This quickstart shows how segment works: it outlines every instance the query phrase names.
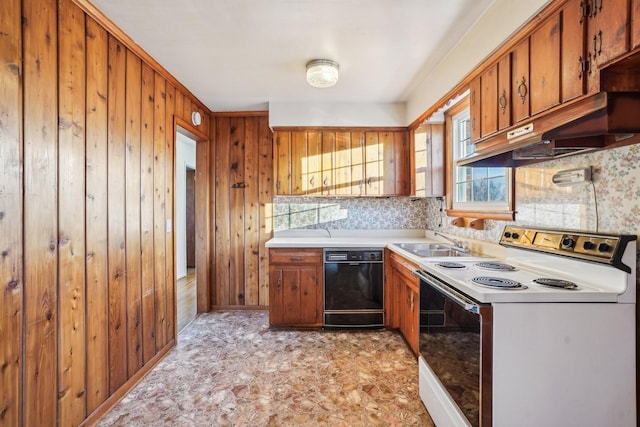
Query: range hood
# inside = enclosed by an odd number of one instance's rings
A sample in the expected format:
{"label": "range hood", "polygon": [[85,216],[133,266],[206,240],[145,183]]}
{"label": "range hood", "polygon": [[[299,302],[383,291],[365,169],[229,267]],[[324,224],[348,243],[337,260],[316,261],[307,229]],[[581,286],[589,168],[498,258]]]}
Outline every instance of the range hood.
{"label": "range hood", "polygon": [[573,103],[557,107],[543,116],[522,125],[494,135],[482,140],[476,144],[476,152],[458,161],[457,166],[482,167],[514,167],[564,156],[593,151],[606,147],[608,142],[621,140],[640,132],[640,92],[601,92]]}

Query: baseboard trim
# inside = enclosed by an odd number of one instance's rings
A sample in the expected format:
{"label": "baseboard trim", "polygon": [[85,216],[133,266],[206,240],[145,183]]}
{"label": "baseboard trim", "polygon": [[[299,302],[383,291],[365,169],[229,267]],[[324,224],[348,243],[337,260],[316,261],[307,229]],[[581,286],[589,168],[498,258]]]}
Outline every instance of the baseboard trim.
{"label": "baseboard trim", "polygon": [[157,364],[164,359],[175,346],[176,340],[172,340],[146,364],[129,378],[126,382],[89,415],[79,426],[84,427],[95,426],[104,416],[109,411],[115,407],[125,395],[133,389]]}

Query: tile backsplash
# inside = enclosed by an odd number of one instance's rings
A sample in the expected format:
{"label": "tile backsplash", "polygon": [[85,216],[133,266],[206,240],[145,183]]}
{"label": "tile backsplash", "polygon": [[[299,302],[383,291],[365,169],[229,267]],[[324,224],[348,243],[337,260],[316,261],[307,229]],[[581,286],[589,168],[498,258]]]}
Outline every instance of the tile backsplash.
{"label": "tile backsplash", "polygon": [[[628,146],[558,159],[516,169],[516,224],[552,228],[632,234],[640,234],[640,145]],[[461,236],[497,242],[506,221],[485,221],[485,230],[478,231],[460,228],[450,225],[451,218],[446,217],[440,210],[441,202],[436,199],[429,199],[427,206],[429,227]],[[569,187],[559,187],[552,182],[552,176],[558,171],[592,166],[594,181]]]}
{"label": "tile backsplash", "polygon": [[427,199],[404,197],[390,197],[386,198],[374,197],[341,198],[331,197],[292,197],[278,196],[274,198],[273,213],[274,231],[281,231],[289,229],[310,228],[349,229],[427,229]]}

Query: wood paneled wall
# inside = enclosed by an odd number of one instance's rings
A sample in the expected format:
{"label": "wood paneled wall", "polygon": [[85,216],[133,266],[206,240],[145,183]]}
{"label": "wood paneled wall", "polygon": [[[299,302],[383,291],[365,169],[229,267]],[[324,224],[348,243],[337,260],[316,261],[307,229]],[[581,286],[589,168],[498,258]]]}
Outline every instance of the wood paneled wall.
{"label": "wood paneled wall", "polygon": [[[189,122],[194,109],[208,116],[202,105],[107,20],[81,0],[1,0],[0,9],[0,426],[73,426],[98,415],[138,380],[175,342],[174,234],[166,226],[173,219],[175,117]],[[202,132],[208,134],[209,120],[203,120]]]}
{"label": "wood paneled wall", "polygon": [[266,113],[243,116],[236,115],[212,117],[211,134],[215,149],[215,155],[211,156],[211,170],[215,170],[214,185],[214,208],[212,216],[213,277],[211,294],[213,308],[264,307],[268,305],[268,253],[263,244],[272,237],[272,203],[273,199],[272,136]]}

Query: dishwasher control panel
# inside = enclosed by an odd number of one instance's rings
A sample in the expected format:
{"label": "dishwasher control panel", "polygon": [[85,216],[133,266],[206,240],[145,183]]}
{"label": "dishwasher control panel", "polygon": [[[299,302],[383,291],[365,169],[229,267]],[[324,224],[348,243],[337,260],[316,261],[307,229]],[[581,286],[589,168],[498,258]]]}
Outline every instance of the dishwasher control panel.
{"label": "dishwasher control panel", "polygon": [[383,262],[383,249],[374,249],[368,248],[366,249],[324,249],[324,259],[325,263],[342,262]]}

